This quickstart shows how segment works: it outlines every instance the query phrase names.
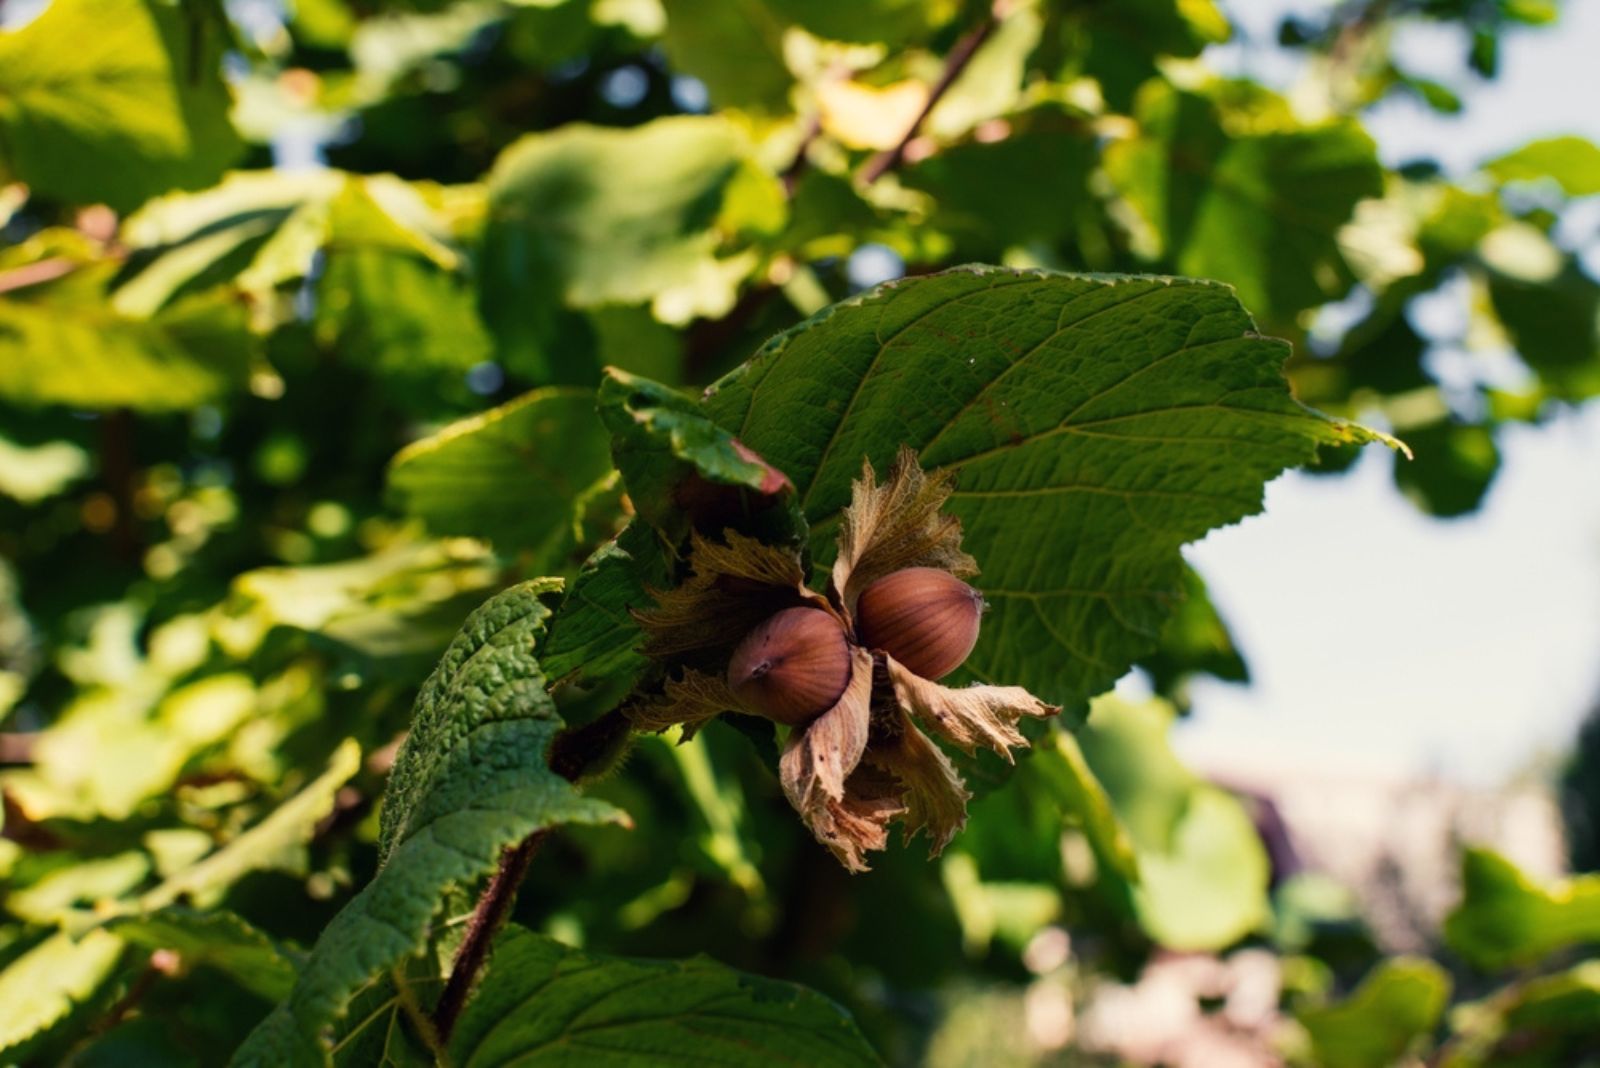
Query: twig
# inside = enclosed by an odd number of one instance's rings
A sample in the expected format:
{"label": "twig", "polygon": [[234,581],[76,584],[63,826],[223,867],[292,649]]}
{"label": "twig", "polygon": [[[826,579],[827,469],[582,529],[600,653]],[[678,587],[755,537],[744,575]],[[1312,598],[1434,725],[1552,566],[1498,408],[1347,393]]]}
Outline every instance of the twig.
{"label": "twig", "polygon": [[51,257],[23,265],[0,274],[0,294],[58,279],[78,268],[79,262],[66,257]]}
{"label": "twig", "polygon": [[786,198],[792,198],[799,180],[809,165],[809,149],[820,134],[821,130],[820,113],[810,119],[792,161],[779,176]]}
{"label": "twig", "polygon": [[433,1022],[441,1046],[447,1043],[478,974],[486,961],[493,938],[502,925],[514,902],[517,890],[538,848],[549,832],[543,829],[504,851],[500,864],[474,910],[463,942],[455,958],[448,981],[434,1009]]}
{"label": "twig", "polygon": [[[433,1010],[432,1021],[440,1049],[446,1045],[479,973],[487,960],[493,940],[506,918],[533,858],[550,830],[539,830],[502,853],[498,867],[476,905],[444,989]],[[620,709],[614,709],[586,725],[561,733],[552,746],[548,764],[554,772],[571,782],[582,778],[602,756],[624,743],[632,725]]]}
{"label": "twig", "polygon": [[997,0],[986,19],[958,40],[947,56],[945,66],[939,78],[931,88],[924,106],[898,143],[891,149],[881,152],[870,160],[861,171],[860,178],[864,184],[871,185],[902,162],[908,146],[917,136],[924,122],[945,94],[964,71],[976,53],[998,26],[1003,16],[1002,3]]}
{"label": "twig", "polygon": [[131,409],[119,408],[108,412],[101,418],[100,468],[105,487],[114,504],[115,510],[110,534],[113,547],[118,557],[128,563],[138,563],[142,553],[134,509],[135,487],[137,473],[134,438],[135,423]]}
{"label": "twig", "polygon": [[32,763],[32,751],[37,735],[32,732],[0,732],[0,765],[24,765]]}

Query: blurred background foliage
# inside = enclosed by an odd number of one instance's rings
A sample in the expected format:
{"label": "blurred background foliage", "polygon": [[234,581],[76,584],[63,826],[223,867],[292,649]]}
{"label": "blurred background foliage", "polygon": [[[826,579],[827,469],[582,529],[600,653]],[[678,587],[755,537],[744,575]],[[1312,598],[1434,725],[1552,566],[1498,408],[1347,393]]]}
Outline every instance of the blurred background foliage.
{"label": "blurred background foliage", "polygon": [[[628,517],[591,394],[607,364],[684,387],[703,386],[810,313],[882,279],[973,261],[1080,271],[1182,273],[1230,282],[1265,333],[1294,341],[1288,376],[1303,402],[1392,429],[1417,455],[1394,466],[1396,489],[1431,516],[1472,512],[1495,477],[1501,428],[1541,420],[1600,391],[1599,291],[1567,209],[1600,193],[1600,149],[1576,137],[1537,141],[1452,178],[1426,158],[1384,167],[1361,115],[1396,94],[1459,110],[1455,89],[1408,72],[1392,48],[1396,27],[1420,19],[1455,28],[1466,79],[1493,79],[1505,34],[1558,32],[1559,5],[1541,0],[1352,0],[1283,22],[1279,41],[1305,62],[1292,95],[1210,72],[1203,53],[1232,34],[1226,8],[1207,0],[853,0],[518,0],[6,1],[0,44],[0,874],[0,1057],[34,1063],[217,1063],[283,993],[300,951],[376,866],[377,800],[419,684],[473,605],[523,577],[570,574]],[[761,752],[725,723],[680,747],[649,737],[598,792],[634,815],[635,832],[575,828],[548,844],[519,902],[519,921],[580,947],[653,957],[696,954],[814,986],[849,1008],[887,1061],[898,1064],[1185,1063],[1389,1064],[1432,1048],[1443,1064],[1574,1064],[1600,1057],[1600,962],[1572,947],[1600,940],[1600,875],[1541,887],[1489,852],[1464,854],[1463,901],[1426,957],[1387,957],[1341,887],[1295,868],[1262,802],[1199,779],[1165,741],[1195,672],[1242,680],[1248,671],[1194,573],[1189,599],[1144,667],[1158,695],[1147,703],[1103,698],[1079,736],[1058,735],[974,807],[968,830],[937,863],[895,847],[869,877],[849,879],[793,818]],[[1595,731],[1568,778],[1575,864],[1595,867]],[[1466,302],[1465,335],[1428,336],[1406,309],[1434,292]],[[1180,1003],[1181,1047],[1155,1048],[1138,1022],[1152,997]],[[580,720],[609,697],[569,686],[557,702]],[[179,901],[163,929],[137,917]],[[1486,355],[1511,349],[1516,375]]]}

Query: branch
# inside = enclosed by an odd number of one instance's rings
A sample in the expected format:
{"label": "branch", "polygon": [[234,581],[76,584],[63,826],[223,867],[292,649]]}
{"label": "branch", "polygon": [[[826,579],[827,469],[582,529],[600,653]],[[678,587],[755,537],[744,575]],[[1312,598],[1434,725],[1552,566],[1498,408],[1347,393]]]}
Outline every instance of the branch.
{"label": "branch", "polygon": [[[545,828],[503,851],[498,867],[474,909],[463,941],[457,953],[446,985],[433,1011],[432,1020],[439,1048],[446,1046],[478,976],[487,960],[494,937],[505,922],[533,858],[550,831]],[[619,709],[614,709],[584,726],[562,732],[552,745],[549,763],[553,771],[570,781],[577,781],[624,742],[632,726]]]}
{"label": "branch", "polygon": [[1003,2],[997,0],[986,19],[958,40],[947,56],[945,66],[939,78],[931,88],[926,103],[901,139],[893,148],[880,153],[865,165],[860,176],[864,184],[871,185],[888,172],[901,164],[908,146],[917,136],[924,122],[956,80],[960,77],[979,49],[997,28],[1003,17]]}
{"label": "branch", "polygon": [[433,1023],[441,1047],[447,1044],[477,976],[486,962],[491,944],[515,900],[517,890],[548,831],[539,831],[504,851],[498,868],[477,904],[445,987],[433,1011]]}

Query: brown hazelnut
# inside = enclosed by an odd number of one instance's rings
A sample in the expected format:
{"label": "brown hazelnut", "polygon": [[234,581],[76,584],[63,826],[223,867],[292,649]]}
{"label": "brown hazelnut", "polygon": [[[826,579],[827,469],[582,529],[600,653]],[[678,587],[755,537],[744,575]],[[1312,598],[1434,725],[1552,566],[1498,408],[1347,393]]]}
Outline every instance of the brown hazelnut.
{"label": "brown hazelnut", "polygon": [[831,708],[843,694],[851,678],[851,658],[845,631],[837,619],[821,609],[806,607],[783,609],[760,624],[739,643],[730,660],[727,680],[730,688],[745,710],[788,725],[802,725]]}
{"label": "brown hazelnut", "polygon": [[944,570],[918,566],[893,572],[873,582],[861,593],[856,606],[856,630],[864,646],[883,651],[918,676],[935,681],[953,671],[968,658],[978,638],[983,599],[978,591]]}

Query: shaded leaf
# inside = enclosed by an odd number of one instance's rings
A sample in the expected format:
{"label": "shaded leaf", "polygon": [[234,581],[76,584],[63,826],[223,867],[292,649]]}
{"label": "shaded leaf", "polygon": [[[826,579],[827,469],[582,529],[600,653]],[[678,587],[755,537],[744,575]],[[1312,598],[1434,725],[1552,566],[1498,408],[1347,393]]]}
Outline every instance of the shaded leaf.
{"label": "shaded leaf", "polygon": [[174,906],[145,915],[119,918],[108,923],[107,929],[126,941],[149,950],[165,950],[177,955],[183,968],[201,966],[216,969],[257,995],[275,1002],[288,994],[297,973],[292,960],[268,936],[230,911],[200,912]]}
{"label": "shaded leaf", "polygon": [[484,413],[458,421],[402,450],[391,462],[388,474],[389,495],[400,509],[423,519],[435,533],[487,537],[503,552],[550,550],[571,541],[579,498],[611,469],[607,438],[594,414],[593,395],[584,390],[552,388],[537,390]]}
{"label": "shaded leaf", "polygon": [[1382,194],[1382,174],[1371,138],[1354,122],[1236,135],[1225,130],[1212,100],[1156,82],[1141,92],[1137,113],[1143,130],[1141,137],[1111,144],[1105,154],[1105,167],[1117,188],[1148,226],[1164,261],[1183,274],[1220,280],[1237,288],[1242,304],[1269,321],[1287,321],[1295,312],[1343,296],[1353,279],[1336,242],[1339,230],[1349,221],[1359,200]]}
{"label": "shaded leaf", "polygon": [[676,545],[692,525],[713,535],[728,527],[743,525],[753,513],[764,509],[794,489],[783,472],[771,466],[706,416],[698,404],[678,390],[608,367],[596,395],[601,421],[612,436],[611,454],[637,512]]}
{"label": "shaded leaf", "polygon": [[881,1062],[841,1008],[805,988],[736,972],[704,958],[680,962],[634,960],[589,955],[514,926],[499,940],[482,987],[460,1020],[448,1052],[456,1064],[477,1066],[582,1064],[603,1068],[637,1065],[790,1064],[819,1068],[877,1065]]}
{"label": "shaded leaf", "polygon": [[1434,1031],[1447,1004],[1451,986],[1449,975],[1438,964],[1422,958],[1398,957],[1381,961],[1346,1000],[1331,1005],[1302,1008],[1295,1014],[1310,1036],[1315,1063],[1326,1068],[1389,1068],[1404,1061]]}
{"label": "shaded leaf", "polygon": [[326,1064],[338,1022],[346,1014],[354,997],[377,978],[390,974],[427,947],[448,888],[471,886],[494,870],[502,851],[537,830],[562,823],[624,823],[627,816],[605,802],[582,797],[545,764],[548,746],[562,725],[533,652],[550,612],[538,598],[560,587],[554,579],[516,585],[487,602],[469,618],[418,696],[412,728],[391,772],[382,812],[379,872],[325,927],[289,997],[252,1033],[234,1057],[238,1065]]}
{"label": "shaded leaf", "polygon": [[333,809],[338,790],[353,776],[360,766],[360,746],[347,738],[332,755],[324,772],[259,822],[191,866],[176,873],[137,898],[137,907],[147,912],[162,909],[180,902],[191,902],[202,907],[212,905],[224,890],[250,871],[280,867],[311,837],[315,828]]}

